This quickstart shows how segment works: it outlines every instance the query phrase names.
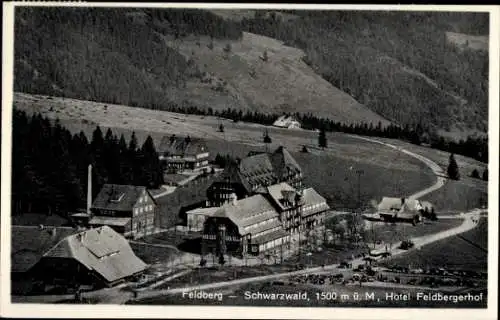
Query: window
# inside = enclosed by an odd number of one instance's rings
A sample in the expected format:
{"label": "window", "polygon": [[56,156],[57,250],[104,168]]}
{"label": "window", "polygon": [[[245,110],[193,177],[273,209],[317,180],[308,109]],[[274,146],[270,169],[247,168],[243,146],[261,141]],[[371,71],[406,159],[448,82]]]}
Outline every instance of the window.
{"label": "window", "polygon": [[134,213],[136,216],[139,212],[139,209],[137,208],[134,209]]}
{"label": "window", "polygon": [[145,208],[141,207],[140,206],[139,212],[142,213],[143,213],[143,209]]}

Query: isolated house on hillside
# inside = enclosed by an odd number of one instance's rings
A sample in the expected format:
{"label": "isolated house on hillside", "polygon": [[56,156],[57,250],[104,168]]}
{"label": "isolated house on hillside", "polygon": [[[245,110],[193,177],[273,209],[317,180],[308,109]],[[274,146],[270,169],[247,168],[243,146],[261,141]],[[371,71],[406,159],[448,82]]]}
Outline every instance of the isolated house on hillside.
{"label": "isolated house on hillside", "polygon": [[301,128],[301,126],[300,122],[293,117],[291,116],[283,115],[278,118],[273,124],[273,126],[283,128],[294,129]]}
{"label": "isolated house on hillside", "polygon": [[209,168],[209,152],[205,142],[201,139],[187,137],[183,138],[174,135],[169,137],[165,136],[162,139],[158,149],[159,157],[160,161],[164,164],[166,171],[172,173],[181,172],[187,170],[195,171],[208,170]]}
{"label": "isolated house on hillside", "polygon": [[59,282],[68,285],[73,284],[94,284],[112,286],[141,273],[147,268],[146,264],[136,256],[125,237],[106,226],[87,230],[65,237],[43,255],[40,260],[33,268],[33,272],[37,277],[49,282]]}
{"label": "isolated house on hillside", "polygon": [[239,164],[231,164],[225,171],[221,178],[212,184],[207,193],[207,206],[218,206],[229,201],[232,194],[236,194],[237,198],[241,199],[259,192],[265,187],[283,182],[287,183],[292,187],[299,190],[303,187],[303,182],[302,169],[288,151],[284,147],[280,147],[272,153],[260,153],[252,155],[242,159]]}
{"label": "isolated house on hillside", "polygon": [[155,218],[157,207],[156,202],[146,188],[141,186],[105,184],[95,199],[91,207],[91,211],[93,216],[89,222],[90,227],[109,226],[124,236],[136,239],[144,236],[153,233],[155,228]]}

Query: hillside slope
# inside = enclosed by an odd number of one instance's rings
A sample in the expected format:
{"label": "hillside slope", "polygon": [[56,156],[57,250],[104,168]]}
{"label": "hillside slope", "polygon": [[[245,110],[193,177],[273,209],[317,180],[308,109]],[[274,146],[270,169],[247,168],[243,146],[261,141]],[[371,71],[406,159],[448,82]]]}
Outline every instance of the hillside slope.
{"label": "hillside slope", "polygon": [[[401,124],[424,124],[435,131],[460,138],[464,135],[487,132],[488,106],[488,56],[487,47],[489,30],[488,15],[483,13],[411,12],[297,11],[293,12],[301,17],[290,22],[284,19],[255,17],[241,20],[245,30],[279,39],[290,45],[305,49],[307,63],[333,85],[348,93],[365,106],[392,121]],[[456,46],[459,40],[464,41],[466,46]],[[463,34],[462,38],[457,40],[457,34]]]}
{"label": "hillside slope", "polygon": [[[227,22],[213,13],[199,10],[121,9],[116,10],[83,8],[35,9],[22,9],[16,14],[15,80],[15,91],[45,94],[137,106],[164,109],[172,105],[193,106],[217,109],[255,110],[274,113],[289,112],[310,112],[316,116],[329,117],[337,121],[352,123],[361,122],[388,123],[384,118],[371,111],[318,75],[302,59],[305,53],[301,50],[285,46],[280,42],[266,37],[243,33],[236,22]],[[267,62],[263,57],[265,51],[268,56]]]}
{"label": "hillside slope", "polygon": [[191,77],[183,90],[172,90],[171,95],[175,101],[188,100],[196,105],[221,109],[228,107],[238,109],[249,109],[260,112],[307,112],[346,123],[360,122],[387,123],[384,119],[362,105],[324,79],[302,60],[305,54],[302,50],[286,46],[280,41],[267,37],[244,32],[241,40],[234,41],[220,40],[210,40],[209,38],[193,37],[175,41],[172,37],[165,37],[165,44],[179,52],[189,61],[196,65],[199,77]]}
{"label": "hillside slope", "polygon": [[16,10],[15,91],[62,96],[166,110],[172,106],[247,109],[276,113],[298,111],[343,122],[391,122],[403,125],[424,126],[434,133],[459,138],[474,134],[486,134],[488,125],[488,15],[481,13],[326,11],[198,10],[160,9],[48,8],[22,8]]}

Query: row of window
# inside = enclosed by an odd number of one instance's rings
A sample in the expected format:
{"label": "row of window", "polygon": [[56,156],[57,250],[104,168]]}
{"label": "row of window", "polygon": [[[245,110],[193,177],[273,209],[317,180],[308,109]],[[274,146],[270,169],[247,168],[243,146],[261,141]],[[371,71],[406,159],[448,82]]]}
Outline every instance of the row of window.
{"label": "row of window", "polygon": [[146,195],[139,197],[139,201],[138,202],[142,204],[142,203],[146,203],[148,199],[148,196]]}
{"label": "row of window", "polygon": [[304,210],[307,211],[313,210],[317,209],[321,207],[323,207],[327,204],[325,202],[321,202],[323,203],[320,203],[312,205],[304,206]]}
{"label": "row of window", "polygon": [[286,221],[284,225],[285,225],[285,229],[289,229],[291,227],[296,225],[300,223],[300,220],[298,219],[292,219],[294,220]]}
{"label": "row of window", "polygon": [[135,230],[139,230],[143,228],[150,227],[154,225],[154,221],[153,217],[148,217],[148,218],[144,220],[136,221],[134,224],[134,228]]}
{"label": "row of window", "polygon": [[292,217],[296,216],[298,212],[298,209],[296,208],[294,209],[289,210],[284,213],[284,218],[289,219]]}
{"label": "row of window", "polygon": [[151,205],[148,205],[141,207],[134,208],[134,215],[136,215],[141,214],[145,212],[152,212],[153,210],[153,205],[149,204]]}
{"label": "row of window", "polygon": [[273,248],[286,242],[289,236],[285,236],[287,237],[280,238],[260,245],[259,248],[260,251],[264,251]]}

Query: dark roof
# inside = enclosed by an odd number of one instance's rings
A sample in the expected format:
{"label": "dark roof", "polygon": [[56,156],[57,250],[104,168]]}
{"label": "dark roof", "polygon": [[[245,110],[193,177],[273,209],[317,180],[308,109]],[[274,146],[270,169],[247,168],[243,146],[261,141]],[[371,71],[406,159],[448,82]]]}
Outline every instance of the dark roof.
{"label": "dark roof", "polygon": [[203,140],[198,138],[190,138],[189,140],[184,137],[177,137],[173,138],[168,136],[164,136],[161,141],[160,145],[158,149],[158,153],[162,154],[186,156],[195,155],[202,153],[208,152],[208,148]]}
{"label": "dark roof", "polygon": [[108,226],[104,226],[99,228],[87,230],[74,234],[63,239],[54,247],[46,253],[43,257],[56,258],[71,258],[78,261],[90,270],[93,270],[103,277],[107,282],[112,282],[136,274],[145,270],[147,266],[143,261],[136,256],[126,239]]}
{"label": "dark roof", "polygon": [[301,168],[295,160],[284,147],[280,147],[272,153],[257,153],[242,159],[238,165],[230,165],[225,171],[220,181],[227,181],[228,178],[233,183],[239,183],[243,185],[248,192],[252,191],[254,186],[268,186],[278,183],[285,175],[288,171],[297,172],[297,173],[301,172]]}
{"label": "dark roof", "polygon": [[45,253],[60,241],[69,235],[77,233],[77,229],[66,227],[44,227],[42,230],[40,227],[28,226],[17,226],[13,225],[11,229],[11,272],[26,272],[38,262],[44,253]]}
{"label": "dark roof", "polygon": [[318,206],[315,208],[310,208],[306,210],[303,210],[303,217],[309,216],[316,213],[325,211],[330,209],[329,205],[326,203],[326,199],[316,192],[316,190],[312,188],[308,188],[303,190],[303,199],[305,207],[310,207],[316,205]]}
{"label": "dark roof", "polygon": [[291,155],[284,147],[280,146],[277,150],[274,151],[270,158],[275,172],[280,180],[288,171],[297,172],[297,173],[302,171],[301,167],[300,167],[296,161]]}
{"label": "dark roof", "polygon": [[244,188],[246,192],[250,192],[253,190],[252,189],[247,179],[244,178],[237,165],[231,164],[224,170],[222,175],[215,181],[219,183],[223,182],[227,182],[231,184],[235,184],[233,183],[240,184]]}
{"label": "dark roof", "polygon": [[134,205],[137,201],[140,195],[145,191],[149,194],[145,187],[141,186],[123,185],[109,184],[105,184],[101,189],[99,193],[93,203],[92,208],[96,208],[101,209],[117,211],[131,211]]}

